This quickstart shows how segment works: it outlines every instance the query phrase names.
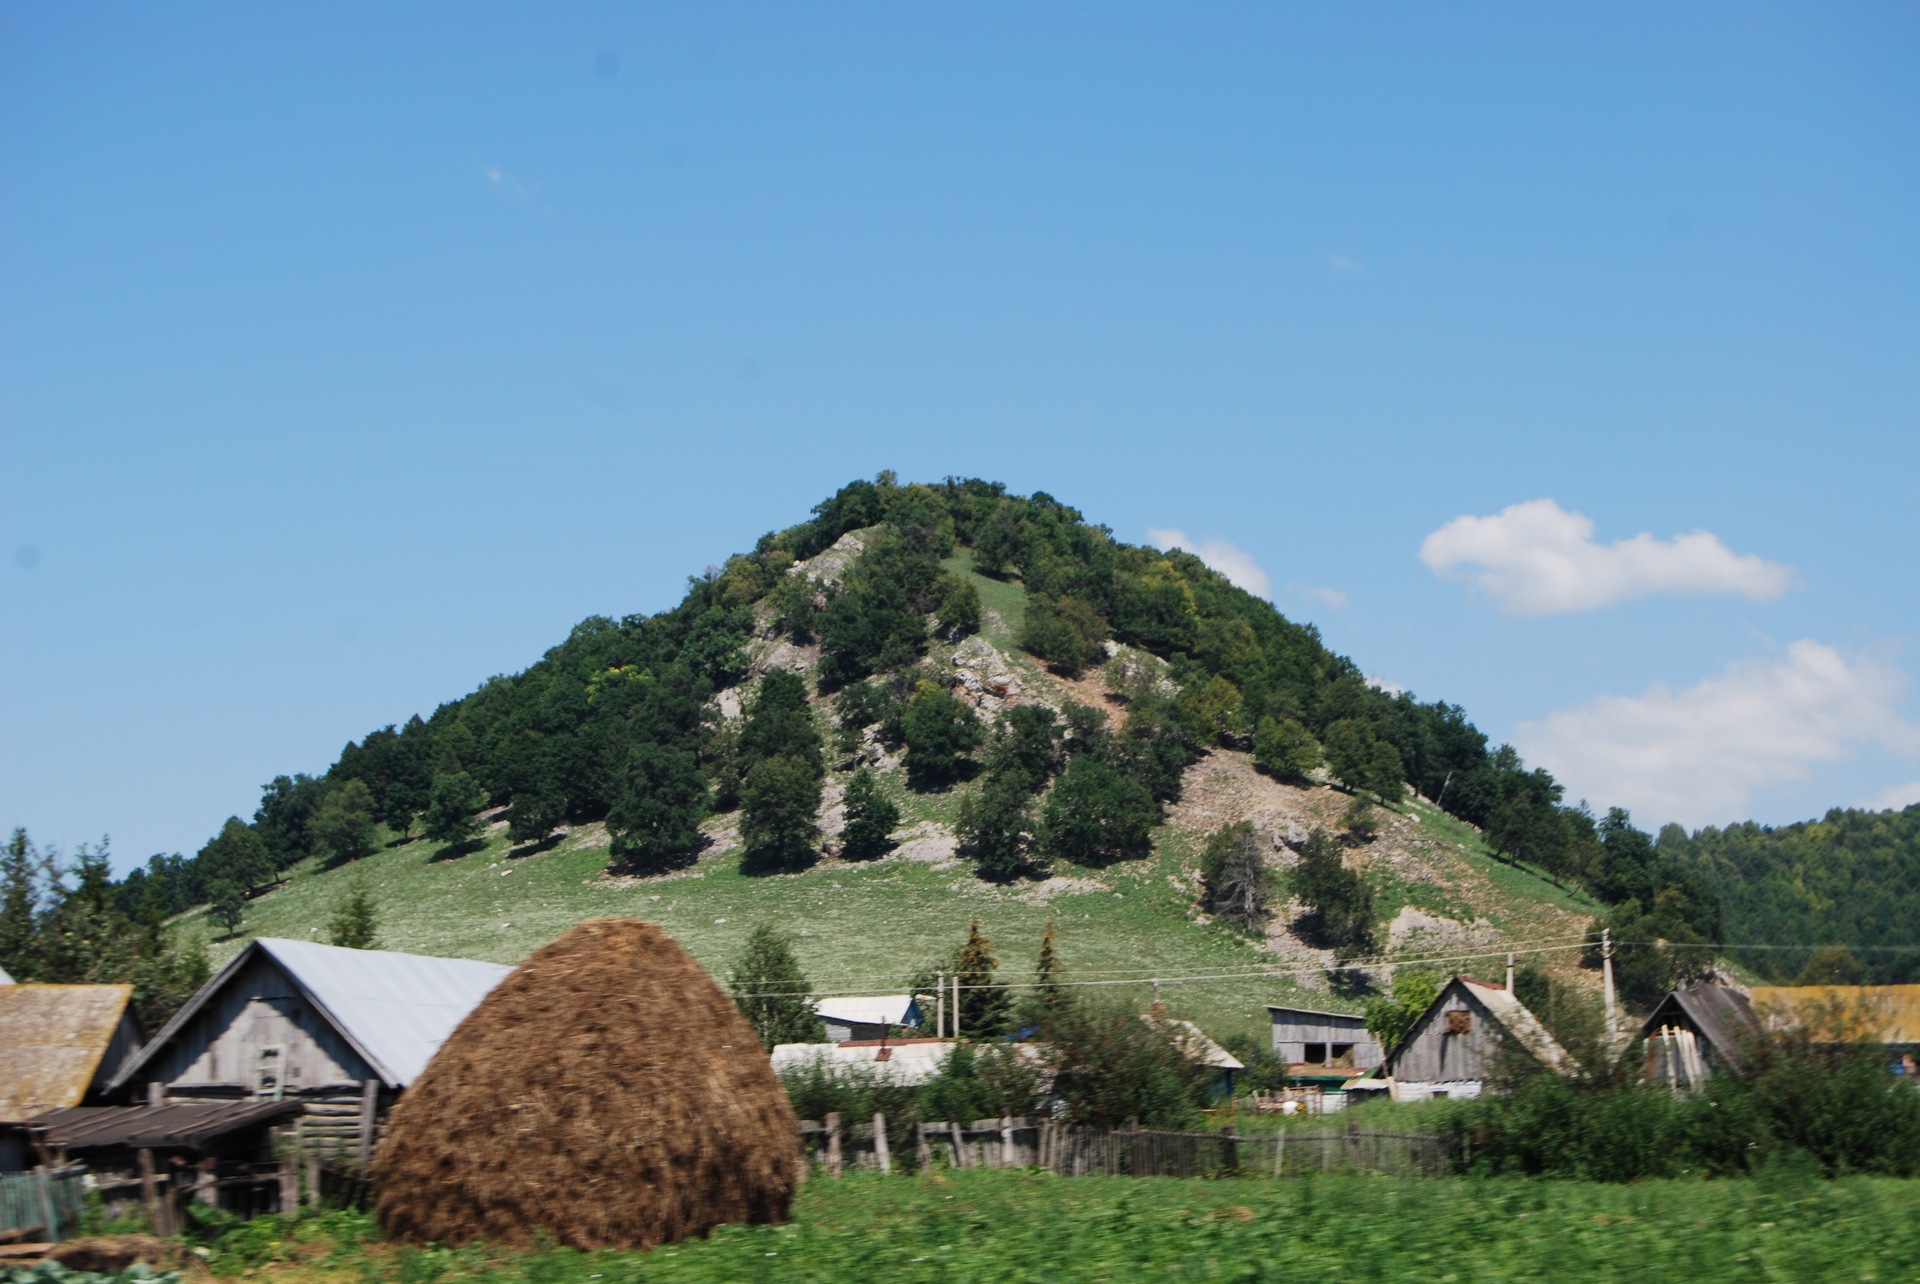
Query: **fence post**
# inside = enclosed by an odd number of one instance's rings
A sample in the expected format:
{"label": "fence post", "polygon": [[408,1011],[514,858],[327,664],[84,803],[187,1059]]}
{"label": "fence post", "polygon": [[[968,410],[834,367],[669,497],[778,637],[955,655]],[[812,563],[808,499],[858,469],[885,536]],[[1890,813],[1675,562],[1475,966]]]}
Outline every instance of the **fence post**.
{"label": "fence post", "polygon": [[891,1174],[890,1152],[884,1113],[876,1112],[873,1118],[875,1153],[882,1174]]}
{"label": "fence post", "polygon": [[43,1215],[47,1229],[47,1239],[57,1242],[62,1238],[61,1229],[53,1189],[53,1178],[50,1170],[42,1166],[37,1175],[40,1199]]}
{"label": "fence post", "polygon": [[1000,1130],[1002,1147],[1001,1166],[1005,1168],[1017,1167],[1017,1156],[1015,1151],[1013,1122],[1011,1116],[1003,1115],[1000,1122]]}
{"label": "fence post", "polygon": [[957,1120],[949,1120],[948,1125],[954,1148],[954,1163],[956,1168],[965,1168],[969,1166],[967,1160],[965,1143],[960,1125]]}
{"label": "fence post", "polygon": [[169,1236],[172,1232],[163,1213],[158,1193],[158,1184],[151,1148],[141,1147],[137,1153],[141,1181],[142,1203],[156,1235]]}
{"label": "fence post", "polygon": [[826,1114],[827,1146],[827,1167],[830,1176],[836,1178],[841,1176],[842,1157],[841,1152],[841,1115],[838,1111]]}
{"label": "fence post", "polygon": [[1223,1130],[1223,1156],[1226,1170],[1231,1175],[1239,1175],[1240,1168],[1237,1126],[1229,1124]]}
{"label": "fence post", "polygon": [[1276,1150],[1273,1174],[1276,1179],[1283,1176],[1283,1162],[1287,1130],[1283,1123],[1276,1131]]}
{"label": "fence post", "polygon": [[919,1166],[922,1171],[930,1169],[932,1162],[932,1150],[931,1145],[927,1139],[924,1122],[916,1121],[915,1126],[916,1155],[919,1162]]}

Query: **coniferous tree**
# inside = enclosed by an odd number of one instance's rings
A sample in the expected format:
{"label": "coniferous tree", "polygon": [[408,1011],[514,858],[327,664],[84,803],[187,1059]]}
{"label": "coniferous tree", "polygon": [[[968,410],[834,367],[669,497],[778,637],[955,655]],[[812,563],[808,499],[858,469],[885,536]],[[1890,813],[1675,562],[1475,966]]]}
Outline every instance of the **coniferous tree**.
{"label": "coniferous tree", "polygon": [[25,829],[17,826],[11,834],[0,870],[0,967],[18,980],[33,975],[37,901],[37,855]]}
{"label": "coniferous tree", "polygon": [[1062,986],[1059,959],[1055,943],[1055,923],[1050,918],[1046,924],[1036,960],[1034,983],[1018,1006],[1020,1012],[1019,1023],[1023,1029],[1038,1032],[1042,1035],[1054,1023],[1067,1001],[1067,992]]}
{"label": "coniferous tree", "polygon": [[990,942],[981,931],[978,920],[973,920],[967,940],[954,960],[950,975],[957,977],[961,988],[959,1001],[962,1036],[977,1039],[1005,1034],[1011,1015],[1011,1000],[1006,986],[997,980],[998,962]]}
{"label": "coniferous tree", "polygon": [[764,923],[755,928],[729,974],[729,985],[735,1002],[768,1049],[783,1043],[815,1043],[823,1041],[823,1030],[813,1004],[811,988],[793,952],[791,937]]}
{"label": "coniferous tree", "polygon": [[841,833],[842,853],[848,859],[868,859],[881,855],[887,848],[891,834],[900,822],[900,810],[883,792],[876,774],[870,769],[863,768],[855,773],[846,786],[844,794],[845,822]]}
{"label": "coniferous tree", "polygon": [[329,921],[329,942],[335,946],[363,950],[377,949],[377,908],[369,890],[364,882],[356,881]]}

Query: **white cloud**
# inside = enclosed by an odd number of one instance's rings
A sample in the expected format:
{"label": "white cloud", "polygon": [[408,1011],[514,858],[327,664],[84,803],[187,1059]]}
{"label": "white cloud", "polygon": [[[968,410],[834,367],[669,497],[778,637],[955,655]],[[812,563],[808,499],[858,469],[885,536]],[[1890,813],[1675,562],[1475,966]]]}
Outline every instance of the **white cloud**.
{"label": "white cloud", "polygon": [[1858,804],[1862,809],[1874,811],[1889,810],[1901,810],[1916,803],[1920,803],[1920,780],[1896,786]]}
{"label": "white cloud", "polygon": [[1356,259],[1335,253],[1329,255],[1328,262],[1329,270],[1337,275],[1350,274],[1356,274],[1364,271],[1364,264]]}
{"label": "white cloud", "polygon": [[1351,599],[1345,591],[1329,587],[1308,587],[1300,590],[1307,596],[1320,601],[1332,609],[1337,610],[1345,609]]}
{"label": "white cloud", "polygon": [[1408,688],[1375,675],[1364,675],[1364,680],[1367,686],[1380,691],[1390,696],[1396,697],[1405,693]]}
{"label": "white cloud", "polygon": [[1516,728],[1515,742],[1526,757],[1548,768],[1567,785],[1569,796],[1628,808],[1644,826],[1676,821],[1691,827],[1746,819],[1754,792],[1807,779],[1812,765],[1848,758],[1865,745],[1905,753],[1920,750],[1920,734],[1896,712],[1908,680],[1896,666],[1868,657],[1851,659],[1823,643],[1805,639],[1791,644],[1782,658],[1740,661],[1713,677],[1676,692],[1659,683],[1638,697],[1604,696]]}
{"label": "white cloud", "polygon": [[1246,551],[1227,541],[1218,539],[1193,541],[1182,531],[1174,529],[1149,528],[1147,534],[1150,541],[1164,552],[1177,548],[1189,552],[1237,586],[1260,597],[1270,597],[1271,579]]}
{"label": "white cloud", "polygon": [[1726,594],[1768,601],[1793,586],[1792,568],[1753,555],[1736,555],[1712,533],[1697,530],[1662,541],[1645,532],[1606,546],[1593,541],[1594,523],[1585,515],[1564,510],[1550,498],[1515,504],[1492,516],[1461,515],[1425,537],[1419,558],[1441,578],[1470,580],[1495,598],[1509,615],[1540,615],[1594,609],[1641,596],[1660,593],[1692,596]]}

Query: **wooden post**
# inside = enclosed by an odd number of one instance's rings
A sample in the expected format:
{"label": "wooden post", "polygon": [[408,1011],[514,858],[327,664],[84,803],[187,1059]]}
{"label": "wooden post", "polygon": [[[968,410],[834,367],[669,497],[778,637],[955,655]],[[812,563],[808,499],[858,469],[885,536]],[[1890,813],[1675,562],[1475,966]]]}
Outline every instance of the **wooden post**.
{"label": "wooden post", "polygon": [[147,1090],[147,1105],[152,1108],[156,1108],[166,1105],[166,1085],[162,1082],[157,1080],[149,1082]]}
{"label": "wooden post", "polygon": [[946,986],[944,968],[936,971],[936,1023],[935,1038],[944,1038],[946,1031],[945,1009],[946,1005]]}
{"label": "wooden post", "polygon": [[1000,1122],[1001,1141],[1002,1145],[1001,1166],[1007,1168],[1018,1167],[1014,1139],[1014,1130],[1012,1116],[1003,1115]]}
{"label": "wooden post", "polygon": [[965,1168],[969,1166],[966,1153],[966,1148],[960,1124],[957,1120],[949,1120],[948,1125],[954,1148],[954,1163],[956,1168]]}
{"label": "wooden post", "polygon": [[1236,1126],[1229,1124],[1223,1128],[1223,1159],[1227,1173],[1238,1176],[1240,1170],[1238,1134]]}
{"label": "wooden post", "polygon": [[363,1174],[370,1166],[373,1151],[380,1082],[376,1079],[364,1080],[360,1110],[358,1140],[358,1163]]}
{"label": "wooden post", "polygon": [[289,1143],[279,1161],[279,1201],[278,1212],[284,1216],[295,1214],[299,1204],[300,1185],[299,1162],[297,1151]]}
{"label": "wooden post", "polygon": [[841,1113],[831,1112],[826,1115],[827,1147],[827,1155],[826,1162],[829,1175],[834,1178],[840,1177],[842,1168],[841,1133]]}
{"label": "wooden post", "polygon": [[1613,962],[1613,946],[1610,929],[1603,929],[1603,963],[1604,1013],[1607,1036],[1610,1042],[1616,1038],[1616,1016]]}
{"label": "wooden post", "polygon": [[53,1191],[53,1176],[50,1169],[43,1167],[38,1170],[37,1175],[42,1214],[46,1228],[46,1238],[50,1241],[58,1242],[62,1237],[62,1228],[59,1220],[57,1206]]}
{"label": "wooden post", "polygon": [[953,1020],[952,1024],[953,1036],[957,1042],[961,1036],[961,989],[960,974],[956,971],[952,979],[953,999]]}
{"label": "wooden post", "polygon": [[141,1147],[137,1153],[141,1183],[142,1203],[155,1234],[167,1237],[172,1233],[164,1218],[158,1192],[158,1183],[151,1148]]}
{"label": "wooden post", "polygon": [[873,1118],[875,1153],[880,1170],[884,1174],[891,1174],[891,1160],[884,1113],[876,1112]]}
{"label": "wooden post", "polygon": [[1287,1132],[1287,1129],[1283,1123],[1276,1131],[1276,1151],[1273,1176],[1279,1179],[1283,1174],[1284,1151]]}
{"label": "wooden post", "polygon": [[924,1122],[916,1122],[915,1130],[916,1155],[921,1171],[930,1169],[932,1161],[932,1149],[926,1135]]}

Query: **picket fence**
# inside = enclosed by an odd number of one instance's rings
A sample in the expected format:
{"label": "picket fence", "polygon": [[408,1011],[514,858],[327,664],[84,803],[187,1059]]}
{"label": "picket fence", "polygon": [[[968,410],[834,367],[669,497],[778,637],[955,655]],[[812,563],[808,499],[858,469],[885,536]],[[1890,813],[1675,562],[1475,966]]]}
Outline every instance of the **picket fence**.
{"label": "picket fence", "polygon": [[890,1171],[901,1164],[900,1146],[911,1146],[918,1168],[943,1163],[954,1168],[1039,1168],[1067,1176],[1097,1175],[1203,1177],[1226,1176],[1298,1177],[1316,1173],[1365,1173],[1399,1177],[1440,1177],[1449,1171],[1448,1139],[1435,1135],[1361,1130],[1356,1124],[1318,1126],[1293,1125],[1262,1135],[1137,1129],[1074,1128],[1050,1120],[1024,1117],[917,1123],[910,1129],[889,1129],[883,1114],[861,1122],[830,1115],[825,1121],[801,1121],[802,1143],[814,1167],[832,1177],[848,1168]]}

